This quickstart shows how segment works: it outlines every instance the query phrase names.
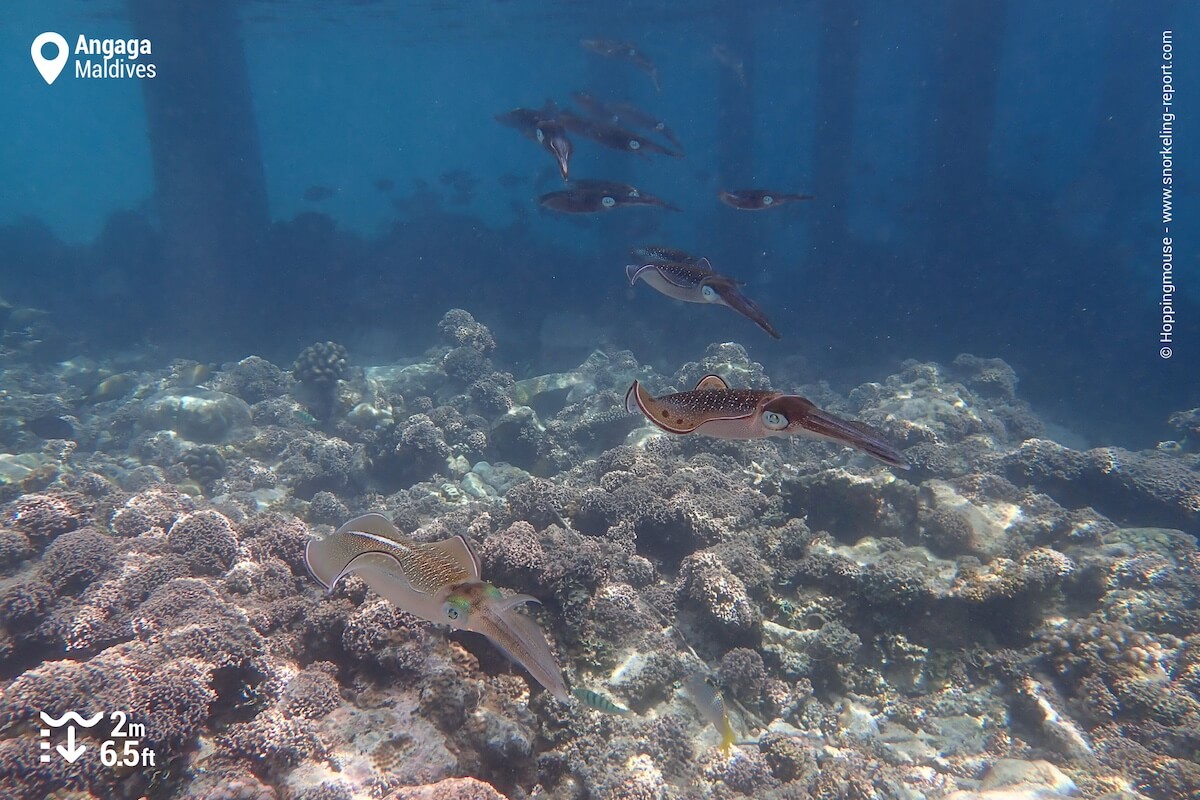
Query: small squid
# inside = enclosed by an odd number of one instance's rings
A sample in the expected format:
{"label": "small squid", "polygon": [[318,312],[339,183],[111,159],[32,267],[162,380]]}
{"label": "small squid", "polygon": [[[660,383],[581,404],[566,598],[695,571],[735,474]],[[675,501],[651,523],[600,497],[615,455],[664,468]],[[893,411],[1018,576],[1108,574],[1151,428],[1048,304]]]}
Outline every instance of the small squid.
{"label": "small squid", "polygon": [[727,205],[736,209],[746,211],[761,211],[777,207],[785,203],[814,199],[812,195],[796,193],[786,193],[763,189],[743,189],[734,191],[728,191],[722,190],[718,192],[718,198]]}
{"label": "small squid", "polygon": [[626,394],[625,405],[630,413],[642,412],[654,425],[667,432],[678,434],[697,433],[726,439],[753,439],[777,436],[804,435],[854,447],[891,466],[906,469],[910,466],[904,456],[889,443],[880,432],[864,423],[843,419],[822,410],[806,398],[774,391],[742,389],[734,390],[718,375],[708,375],[701,379],[693,391],[674,393],[655,398],[650,396],[636,380]]}
{"label": "small squid", "polygon": [[431,543],[417,542],[402,535],[387,518],[374,512],[350,520],[329,536],[308,541],[304,560],[313,576],[331,592],[341,578],[356,574],[372,589],[402,609],[429,622],[480,633],[520,665],[559,700],[567,703],[570,695],[541,627],[517,608],[537,599],[527,594],[504,595],[494,585],[481,581],[479,560],[462,535]]}

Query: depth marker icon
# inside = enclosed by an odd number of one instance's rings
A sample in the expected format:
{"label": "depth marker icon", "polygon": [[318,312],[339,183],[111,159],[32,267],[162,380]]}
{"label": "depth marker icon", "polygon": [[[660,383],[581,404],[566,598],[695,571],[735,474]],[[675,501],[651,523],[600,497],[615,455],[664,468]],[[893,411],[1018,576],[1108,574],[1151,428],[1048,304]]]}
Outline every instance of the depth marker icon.
{"label": "depth marker icon", "polygon": [[[87,729],[97,724],[104,716],[102,712],[98,712],[91,719],[85,719],[77,713],[72,711],[64,714],[56,719],[43,712],[39,713],[41,718],[48,727],[40,729],[42,740],[39,745],[42,750],[49,751],[51,746],[49,738],[52,733],[51,729],[67,725],[67,740],[66,745],[58,745],[56,749],[63,758],[69,763],[73,763],[86,752],[87,746],[76,743],[76,734],[75,723]],[[47,763],[50,759],[49,752],[40,754],[40,760]]]}

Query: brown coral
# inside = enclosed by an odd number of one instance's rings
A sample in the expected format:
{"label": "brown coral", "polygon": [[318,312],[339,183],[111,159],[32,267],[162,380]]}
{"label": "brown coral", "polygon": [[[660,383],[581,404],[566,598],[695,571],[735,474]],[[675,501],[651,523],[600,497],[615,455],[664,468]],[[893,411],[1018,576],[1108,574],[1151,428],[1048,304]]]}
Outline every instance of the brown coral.
{"label": "brown coral", "polygon": [[116,548],[114,539],[93,528],[85,528],[62,534],[45,549],[41,566],[42,575],[62,594],[74,594],[83,589],[103,573],[111,565]]}
{"label": "brown coral", "polygon": [[25,494],[13,502],[10,519],[13,527],[27,535],[31,541],[39,544],[50,540],[62,534],[79,528],[85,522],[85,515],[78,504],[69,497],[49,494]]}
{"label": "brown coral", "polygon": [[415,787],[408,787],[400,789],[388,796],[385,800],[506,800],[493,786],[473,778],[449,778],[430,785]]}
{"label": "brown coral", "polygon": [[172,550],[185,556],[194,574],[220,574],[230,567],[237,556],[238,540],[232,524],[228,518],[214,510],[201,510],[181,517],[173,524],[167,534],[168,544]]}
{"label": "brown coral", "polygon": [[676,592],[691,603],[709,622],[713,623],[724,638],[734,643],[756,640],[761,622],[761,612],[748,594],[742,581],[727,568],[716,554],[709,552],[700,552],[688,557],[681,566]]}

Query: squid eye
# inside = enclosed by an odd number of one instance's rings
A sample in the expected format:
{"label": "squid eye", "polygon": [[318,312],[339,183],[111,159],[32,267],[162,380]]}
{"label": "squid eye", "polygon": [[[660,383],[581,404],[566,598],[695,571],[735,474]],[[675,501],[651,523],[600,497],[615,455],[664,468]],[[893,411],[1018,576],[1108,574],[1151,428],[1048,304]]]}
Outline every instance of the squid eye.
{"label": "squid eye", "polygon": [[636,150],[640,149],[641,145],[640,141],[635,139],[631,139],[628,144],[630,150]]}
{"label": "squid eye", "polygon": [[458,622],[466,616],[466,609],[464,601],[451,598],[444,603],[443,608],[443,612],[447,620],[452,623]]}
{"label": "squid eye", "polygon": [[702,287],[702,295],[706,300],[711,302],[716,299],[717,295],[716,291],[710,286],[706,285]]}
{"label": "squid eye", "polygon": [[539,144],[544,142],[545,136],[541,128],[536,128],[536,137]]}
{"label": "squid eye", "polygon": [[768,411],[763,416],[763,422],[766,427],[773,430],[781,430],[787,427],[788,422],[786,417],[778,412]]}
{"label": "squid eye", "polygon": [[606,208],[611,208],[615,206],[616,202],[614,198],[610,196],[604,196],[601,201],[602,205]]}
{"label": "squid eye", "polygon": [[769,195],[765,195],[762,200],[763,204],[768,206],[773,204],[774,200],[773,196]]}

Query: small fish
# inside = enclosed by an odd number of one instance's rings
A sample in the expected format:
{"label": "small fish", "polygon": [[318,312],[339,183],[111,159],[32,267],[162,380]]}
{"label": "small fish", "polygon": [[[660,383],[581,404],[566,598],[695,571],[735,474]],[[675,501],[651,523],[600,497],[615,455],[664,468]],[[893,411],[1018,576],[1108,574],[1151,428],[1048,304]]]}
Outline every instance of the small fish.
{"label": "small fish", "polygon": [[879,431],[862,422],[845,420],[821,410],[806,398],[770,390],[731,389],[721,376],[707,375],[699,381],[693,391],[674,393],[655,398],[644,391],[636,380],[626,394],[625,405],[630,413],[641,413],[657,427],[666,432],[677,434],[698,433],[719,438],[742,440],[797,435],[821,439],[856,448],[889,465],[903,469],[911,468],[906,458],[888,442]]}
{"label": "small fish", "polygon": [[713,271],[707,258],[701,258],[689,264],[685,261],[662,261],[641,265],[626,265],[626,274],[631,286],[641,280],[668,297],[690,303],[725,305],[753,322],[775,339],[782,338],[759,306],[741,292],[736,281]]}
{"label": "small fish", "polygon": [[657,69],[653,62],[632,43],[605,39],[583,39],[580,45],[587,50],[602,56],[627,61],[647,74],[651,79],[657,92],[661,91]]}
{"label": "small fish", "polygon": [[577,688],[572,691],[572,695],[581,702],[589,707],[602,712],[617,715],[632,715],[632,710],[619,705],[607,697],[593,690],[585,688]]}
{"label": "small fish", "polygon": [[450,187],[461,192],[469,192],[474,190],[478,183],[478,180],[468,172],[463,170],[452,170],[439,175],[439,182],[444,186]]}
{"label": "small fish", "polygon": [[298,421],[307,426],[312,427],[318,426],[319,422],[313,415],[302,409],[295,409],[292,413],[293,417]]}
{"label": "small fish", "polygon": [[96,403],[118,398],[129,392],[137,384],[134,376],[128,373],[120,373],[104,379],[87,393],[85,400],[89,403]]}
{"label": "small fish", "polygon": [[303,195],[303,199],[308,202],[321,202],[333,197],[336,191],[329,187],[321,185],[312,185],[305,189]]}
{"label": "small fish", "polygon": [[712,47],[711,53],[717,61],[731,70],[737,78],[739,82],[743,87],[747,86],[746,74],[743,60],[734,55],[732,51],[724,44],[717,44]]}
{"label": "small fish", "polygon": [[333,533],[320,539],[310,539],[305,550],[305,562],[314,578],[331,592],[339,580],[352,574],[360,577],[370,588],[405,611],[427,621],[482,634],[562,702],[569,702],[567,687],[541,627],[517,608],[537,599],[524,593],[505,597],[496,586],[480,580],[480,562],[465,538],[457,535],[440,541],[423,544],[404,536],[386,517],[373,512],[350,520]]}
{"label": "small fish", "polygon": [[47,415],[23,421],[23,426],[27,431],[40,438],[49,440],[53,439],[68,440],[75,440],[75,431],[73,425],[62,416],[54,415]]}
{"label": "small fish", "polygon": [[775,192],[770,190],[758,189],[742,189],[744,190],[728,191],[722,190],[718,192],[719,199],[724,203],[738,210],[755,211],[765,210],[776,207],[785,203],[813,199],[813,195]]}
{"label": "small fish", "polygon": [[212,374],[212,368],[209,364],[196,363],[188,366],[179,368],[176,372],[176,382],[178,386],[185,387],[192,387],[197,386],[205,381]]}
{"label": "small fish", "polygon": [[683,686],[686,694],[707,721],[715,727],[721,737],[720,749],[723,756],[729,757],[736,739],[722,693],[713,678],[700,671],[690,673],[683,679]]}
{"label": "small fish", "polygon": [[694,265],[699,259],[681,250],[657,245],[650,245],[641,247],[630,248],[630,256],[644,263],[665,264],[677,264]]}

